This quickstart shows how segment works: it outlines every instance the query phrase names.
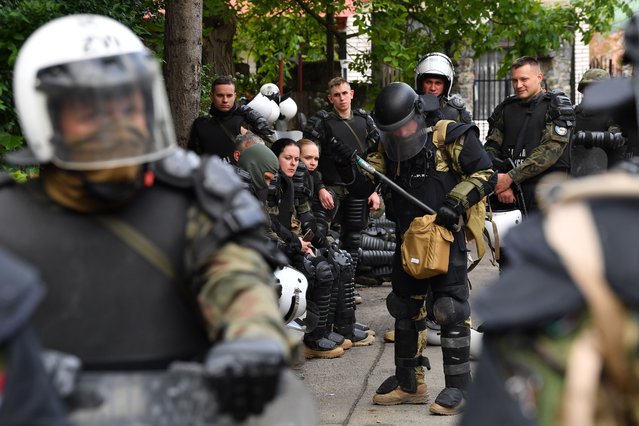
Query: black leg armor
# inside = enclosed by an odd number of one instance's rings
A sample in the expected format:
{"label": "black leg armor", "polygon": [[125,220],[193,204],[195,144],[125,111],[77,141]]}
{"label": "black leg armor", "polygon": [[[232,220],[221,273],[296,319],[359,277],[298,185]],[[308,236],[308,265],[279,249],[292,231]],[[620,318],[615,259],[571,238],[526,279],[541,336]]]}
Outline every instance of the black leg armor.
{"label": "black leg armor", "polygon": [[316,327],[305,334],[304,339],[305,344],[312,348],[322,350],[329,350],[335,348],[335,343],[324,337],[327,330],[327,325],[330,303],[331,293],[334,277],[330,266],[326,259],[320,256],[314,257],[305,257],[303,270],[309,282],[309,289],[307,292],[307,307],[314,304],[317,309],[317,323]]}
{"label": "black leg armor", "polygon": [[471,381],[470,358],[470,329],[466,321],[470,313],[468,301],[461,301],[452,297],[444,296],[435,298],[433,305],[433,314],[436,320],[441,327],[441,344],[446,387],[456,388],[466,390]]}
{"label": "black leg armor", "polygon": [[336,271],[335,287],[337,287],[337,292],[335,292],[335,310],[334,331],[349,339],[353,339],[355,319],[355,305],[354,301],[355,291],[355,287],[353,279],[354,275],[353,267],[350,255],[342,250],[330,250],[328,255]]}
{"label": "black leg armor", "polygon": [[341,239],[343,243],[343,248],[351,254],[353,265],[353,269],[356,270],[359,260],[361,248],[361,232],[368,222],[368,203],[367,199],[361,199],[348,196],[343,202],[341,208],[342,213],[341,224]]}
{"label": "black leg armor", "polygon": [[423,297],[416,298],[408,297],[401,297],[391,292],[387,299],[387,307],[389,312],[395,319],[395,363],[396,367],[395,378],[389,378],[379,388],[376,393],[387,393],[393,390],[395,385],[399,385],[402,390],[411,393],[416,393],[419,379],[423,381],[423,365],[430,369],[427,358],[421,355],[424,345],[423,331],[425,330],[425,314]]}

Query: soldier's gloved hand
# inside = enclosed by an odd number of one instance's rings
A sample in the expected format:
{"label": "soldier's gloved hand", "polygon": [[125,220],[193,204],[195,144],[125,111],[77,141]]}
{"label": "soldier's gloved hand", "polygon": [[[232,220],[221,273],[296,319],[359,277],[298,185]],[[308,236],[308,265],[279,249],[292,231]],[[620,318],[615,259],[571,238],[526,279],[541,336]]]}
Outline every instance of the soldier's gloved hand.
{"label": "soldier's gloved hand", "polygon": [[332,138],[331,143],[332,149],[335,155],[335,161],[344,164],[350,163],[354,158],[357,153],[356,149],[349,146],[340,140],[336,138]]}
{"label": "soldier's gloved hand", "polygon": [[282,372],[286,364],[281,345],[270,338],[242,338],[218,344],[210,350],[204,363],[205,374],[218,399],[220,412],[231,414],[236,421],[244,421],[249,415],[262,413],[266,405],[276,396]]}
{"label": "soldier's gloved hand", "polygon": [[509,163],[505,160],[501,159],[493,154],[492,152],[489,152],[489,156],[492,162],[492,169],[495,171],[501,172],[503,173],[509,171],[511,167]]}
{"label": "soldier's gloved hand", "polygon": [[461,213],[463,212],[463,208],[460,204],[455,201],[448,199],[447,198],[443,205],[438,209],[435,220],[435,223],[448,229],[455,231],[457,227]]}

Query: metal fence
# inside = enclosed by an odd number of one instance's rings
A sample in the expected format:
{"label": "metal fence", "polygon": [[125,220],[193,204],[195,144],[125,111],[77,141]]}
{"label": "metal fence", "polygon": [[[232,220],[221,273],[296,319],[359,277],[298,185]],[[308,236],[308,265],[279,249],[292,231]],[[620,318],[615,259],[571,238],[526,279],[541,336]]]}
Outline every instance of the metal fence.
{"label": "metal fence", "polygon": [[510,75],[500,78],[498,76],[498,71],[503,61],[504,53],[496,51],[486,54],[475,60],[474,64],[475,68],[475,76],[473,90],[473,118],[480,130],[480,139],[484,142],[488,129],[488,123],[487,121],[495,107],[509,95],[514,92],[513,91],[510,79]]}

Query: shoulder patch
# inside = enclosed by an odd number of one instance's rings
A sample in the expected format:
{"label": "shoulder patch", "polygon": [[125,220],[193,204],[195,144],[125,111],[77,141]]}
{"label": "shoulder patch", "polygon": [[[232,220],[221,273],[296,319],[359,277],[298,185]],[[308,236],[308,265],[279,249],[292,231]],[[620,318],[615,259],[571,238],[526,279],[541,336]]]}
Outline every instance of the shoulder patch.
{"label": "shoulder patch", "polygon": [[568,131],[566,127],[555,125],[554,128],[555,133],[560,136],[564,136],[566,135]]}

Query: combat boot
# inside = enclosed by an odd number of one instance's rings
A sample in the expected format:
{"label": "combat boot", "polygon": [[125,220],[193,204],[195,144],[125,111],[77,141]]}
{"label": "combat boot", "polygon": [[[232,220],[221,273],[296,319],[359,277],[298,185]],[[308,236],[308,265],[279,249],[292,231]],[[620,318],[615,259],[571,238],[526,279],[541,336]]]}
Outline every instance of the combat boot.
{"label": "combat boot", "polygon": [[389,330],[384,333],[383,338],[384,342],[389,343],[394,343],[395,341],[395,330],[393,329],[394,330]]}
{"label": "combat boot", "polygon": [[429,411],[434,414],[445,415],[454,415],[462,413],[465,405],[465,396],[463,391],[459,389],[447,387],[440,392],[435,401],[430,405]]}
{"label": "combat boot", "polygon": [[321,359],[331,359],[339,357],[344,354],[344,349],[338,346],[333,342],[327,339],[323,338],[316,341],[308,342],[305,340],[304,351],[305,349],[305,358],[308,359],[318,358]]}
{"label": "combat boot", "polygon": [[425,383],[418,384],[415,392],[409,392],[404,390],[400,387],[396,377],[392,376],[385,381],[380,386],[373,397],[373,402],[378,405],[420,404],[426,404],[429,398],[429,394]]}
{"label": "combat boot", "polygon": [[361,330],[372,336],[375,336],[376,334],[374,330],[370,329],[370,327],[364,324],[357,322],[354,324],[354,328]]}

